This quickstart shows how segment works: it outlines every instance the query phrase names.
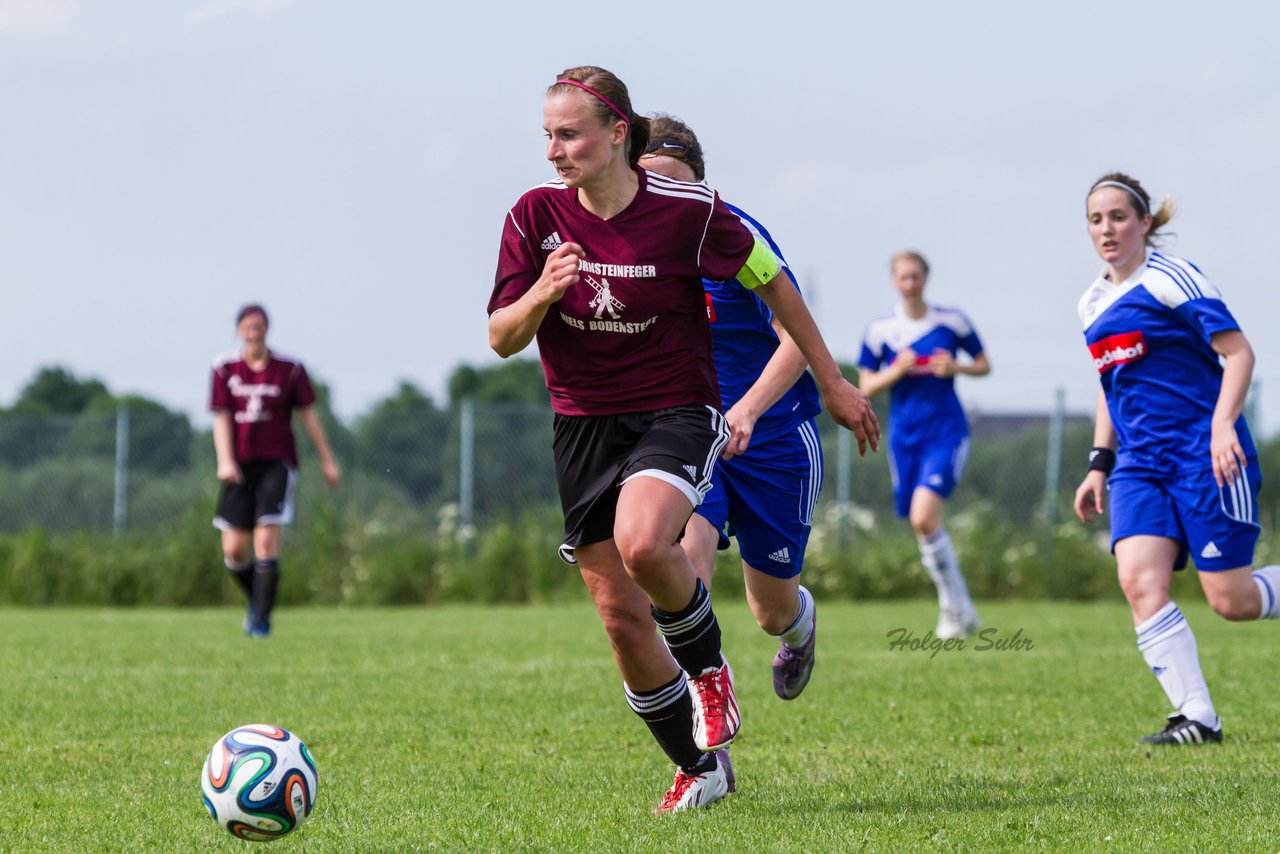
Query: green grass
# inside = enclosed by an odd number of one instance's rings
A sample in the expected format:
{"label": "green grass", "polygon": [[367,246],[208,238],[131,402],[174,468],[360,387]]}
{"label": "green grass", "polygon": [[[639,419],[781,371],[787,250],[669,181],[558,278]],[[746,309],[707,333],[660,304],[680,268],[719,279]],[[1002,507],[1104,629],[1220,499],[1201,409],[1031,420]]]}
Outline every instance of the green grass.
{"label": "green grass", "polygon": [[1152,750],[1133,741],[1161,724],[1167,702],[1140,659],[1123,605],[992,604],[981,610],[1002,638],[1019,629],[1035,643],[1030,651],[892,652],[885,634],[900,625],[923,633],[935,616],[929,602],[820,606],[818,667],[807,693],[791,704],[773,698],[768,675],[774,643],[755,628],[742,602],[725,602],[720,613],[746,723],[734,753],[740,791],[712,810],[658,819],[648,813],[670,781],[671,769],[627,707],[601,629],[589,606],[283,611],[271,640],[253,643],[239,634],[239,610],[0,610],[0,850],[241,850],[244,845],[213,825],[202,805],[197,781],[206,750],[233,725],[267,721],[293,730],[309,744],[321,772],[317,810],[305,826],[271,850],[814,850],[1278,850],[1276,745],[1280,745],[1280,700],[1275,689],[1276,625],[1228,625],[1197,604],[1187,608],[1228,737],[1224,746]]}

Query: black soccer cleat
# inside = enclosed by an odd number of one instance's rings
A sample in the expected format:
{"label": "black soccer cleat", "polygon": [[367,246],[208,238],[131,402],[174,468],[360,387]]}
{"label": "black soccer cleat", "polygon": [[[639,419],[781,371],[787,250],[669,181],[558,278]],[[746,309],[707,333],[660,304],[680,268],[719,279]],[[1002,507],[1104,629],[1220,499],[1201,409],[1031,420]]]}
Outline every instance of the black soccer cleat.
{"label": "black soccer cleat", "polygon": [[1197,721],[1191,720],[1180,714],[1175,713],[1168,716],[1168,723],[1162,731],[1139,739],[1139,743],[1180,745],[1214,743],[1221,743],[1223,739],[1221,725],[1216,729],[1210,729]]}

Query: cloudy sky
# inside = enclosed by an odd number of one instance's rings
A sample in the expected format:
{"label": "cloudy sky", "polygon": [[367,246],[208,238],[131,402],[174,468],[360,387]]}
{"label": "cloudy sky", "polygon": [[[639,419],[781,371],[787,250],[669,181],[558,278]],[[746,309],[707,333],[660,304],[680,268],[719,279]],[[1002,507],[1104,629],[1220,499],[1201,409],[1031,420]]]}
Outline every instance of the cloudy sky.
{"label": "cloudy sky", "polygon": [[262,300],[273,313],[272,345],[300,357],[333,388],[338,413],[354,417],[406,378],[438,396],[455,365],[489,363],[485,313],[503,215],[520,191],[549,177],[540,129],[542,92],[561,68],[587,62],[608,67],[628,82],[637,109],[679,114],[697,130],[706,148],[710,183],[768,225],[800,275],[835,354],[853,360],[866,322],[893,306],[886,259],[902,246],[922,249],[934,267],[929,298],[967,309],[986,341],[995,369],[988,379],[961,381],[966,402],[985,411],[1043,409],[1062,385],[1073,409],[1088,410],[1097,385],[1074,314],[1075,301],[1099,268],[1084,227],[1082,195],[1098,174],[1120,167],[1181,204],[1169,250],[1192,259],[1218,284],[1257,349],[1265,431],[1280,430],[1280,297],[1271,262],[1280,196],[1280,14],[1272,4],[1195,3],[755,3],[736,0],[670,5],[294,0],[0,0],[0,319],[0,404],[7,405],[38,367],[58,363],[203,417],[209,360],[234,346],[233,311],[244,300]]}

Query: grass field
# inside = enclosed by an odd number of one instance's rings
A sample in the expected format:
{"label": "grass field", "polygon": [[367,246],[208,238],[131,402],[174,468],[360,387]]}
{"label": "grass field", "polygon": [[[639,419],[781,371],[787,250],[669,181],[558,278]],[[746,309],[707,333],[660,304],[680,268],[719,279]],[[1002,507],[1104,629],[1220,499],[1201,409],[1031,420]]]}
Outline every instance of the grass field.
{"label": "grass field", "polygon": [[1134,738],[1160,727],[1167,702],[1140,660],[1124,606],[1017,603],[983,607],[984,620],[1004,640],[1020,630],[1032,650],[892,651],[887,633],[901,626],[923,635],[935,616],[929,603],[819,606],[818,666],[803,697],[787,704],[772,697],[768,667],[775,645],[753,625],[742,602],[724,602],[721,618],[744,712],[744,732],[733,749],[740,791],[710,811],[657,818],[648,813],[670,781],[671,769],[627,707],[602,632],[589,606],[283,611],[271,640],[253,643],[239,634],[240,611],[0,610],[0,850],[240,850],[244,845],[216,827],[202,806],[197,778],[208,746],[233,725],[267,721],[293,730],[309,744],[321,772],[317,810],[305,826],[271,850],[716,850],[739,851],[854,850],[1278,850],[1280,699],[1269,673],[1280,643],[1276,625],[1229,625],[1198,604],[1187,608],[1228,737],[1224,746],[1154,750],[1134,745]]}

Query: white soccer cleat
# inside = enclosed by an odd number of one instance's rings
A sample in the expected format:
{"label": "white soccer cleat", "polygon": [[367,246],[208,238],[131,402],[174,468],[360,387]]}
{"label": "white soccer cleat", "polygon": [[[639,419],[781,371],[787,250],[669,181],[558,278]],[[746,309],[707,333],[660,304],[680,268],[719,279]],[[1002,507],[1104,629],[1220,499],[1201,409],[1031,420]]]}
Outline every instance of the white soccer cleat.
{"label": "white soccer cleat", "polygon": [[981,626],[981,622],[975,609],[971,606],[964,609],[958,610],[949,609],[941,611],[934,634],[939,639],[944,640],[964,638],[977,632]]}
{"label": "white soccer cleat", "polygon": [[673,785],[666,793],[658,807],[652,812],[656,815],[690,809],[708,807],[724,797],[730,790],[728,778],[724,764],[718,762],[715,768],[692,776],[681,769],[677,768]]}
{"label": "white soccer cleat", "polygon": [[721,655],[722,666],[708,668],[696,678],[689,678],[688,683],[694,707],[693,737],[698,748],[705,752],[712,752],[730,745],[738,733],[742,721],[734,690],[732,671],[726,659]]}

